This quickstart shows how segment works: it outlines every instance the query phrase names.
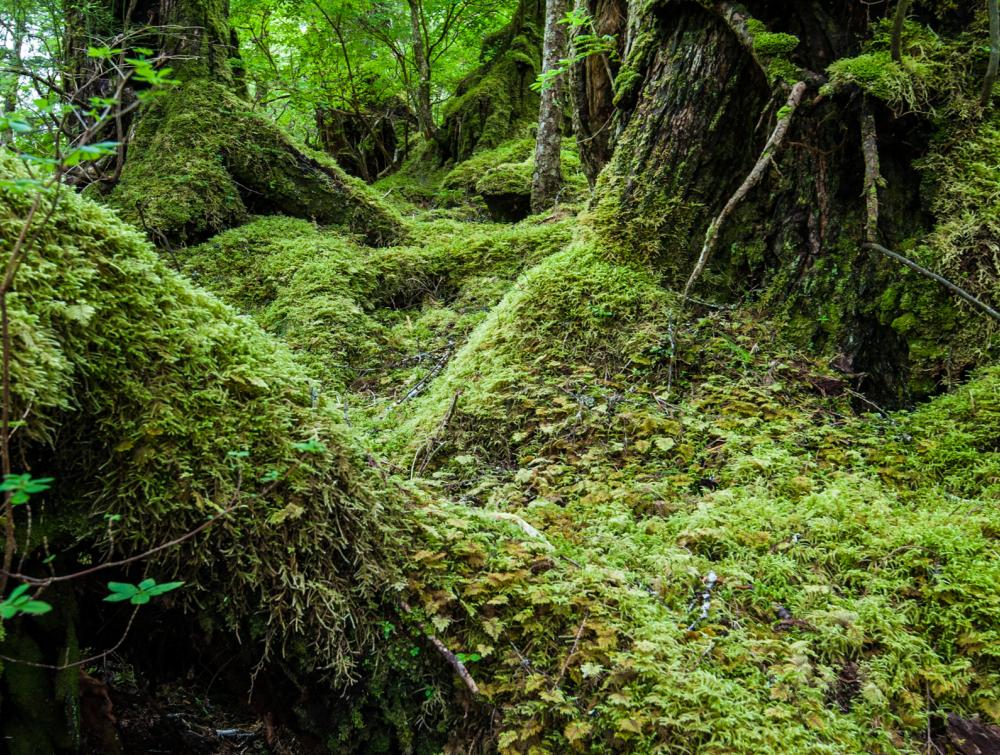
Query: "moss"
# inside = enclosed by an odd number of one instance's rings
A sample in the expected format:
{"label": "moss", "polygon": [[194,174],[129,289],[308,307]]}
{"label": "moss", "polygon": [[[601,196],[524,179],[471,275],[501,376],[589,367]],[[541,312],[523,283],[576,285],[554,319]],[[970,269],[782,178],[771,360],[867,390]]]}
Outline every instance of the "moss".
{"label": "moss", "polygon": [[250,112],[248,105],[221,85],[197,79],[164,93],[143,117],[122,178],[107,199],[127,219],[145,230],[155,243],[197,242],[219,231],[245,222],[251,212],[287,214],[342,226],[373,244],[385,244],[401,234],[400,219],[377,199],[370,188],[343,173],[333,161],[296,144],[263,116]]}
{"label": "moss", "polygon": [[753,40],[754,51],[765,56],[773,56],[786,55],[794,50],[799,44],[799,39],[793,35],[784,33],[761,32],[754,35]]}
{"label": "moss", "polygon": [[509,26],[486,40],[483,47],[483,64],[461,83],[456,94],[443,108],[442,144],[444,159],[462,162],[481,150],[492,149],[522,132],[537,120],[538,96],[530,87],[541,68],[541,48],[544,5],[533,0],[521,0]]}
{"label": "moss", "polygon": [[[144,567],[188,582],[179,600],[221,631],[238,632],[268,655],[286,650],[285,660],[305,670],[322,670],[341,683],[350,677],[371,629],[370,610],[383,599],[385,586],[394,573],[395,497],[347,433],[325,395],[315,395],[305,372],[255,325],[166,267],[138,233],[92,202],[66,195],[46,226],[36,229],[10,305],[17,340],[13,389],[18,415],[31,402],[32,410],[20,442],[34,444],[25,452],[46,459],[44,471],[60,483],[47,510],[77,521],[70,536],[76,549],[88,543],[106,553],[133,553],[191,530],[234,500],[240,507],[205,533],[144,562]],[[11,246],[31,198],[5,187],[0,193],[1,246]],[[41,443],[59,433],[59,453],[47,456]],[[321,444],[313,454],[294,445],[311,438]],[[9,157],[1,157],[3,175],[18,174]],[[106,514],[119,517],[110,543]]]}
{"label": "moss", "polygon": [[591,243],[578,242],[530,268],[473,333],[426,396],[413,407],[412,416],[399,428],[398,437],[409,455],[443,417],[457,391],[463,395],[450,425],[462,434],[461,446],[478,448],[490,458],[503,458],[512,451],[512,438],[524,440],[542,420],[538,412],[544,397],[560,393],[550,382],[578,370],[606,371],[641,358],[659,343],[669,312],[669,296],[656,285],[648,270],[605,261]]}
{"label": "moss", "polygon": [[477,309],[493,304],[503,292],[481,298],[491,283],[504,288],[528,263],[563,246],[569,240],[569,221],[546,224],[531,222],[512,227],[481,224],[471,227],[451,220],[423,221],[411,224],[412,246],[369,250],[333,232],[295,218],[260,218],[177,255],[186,272],[285,341],[298,354],[314,378],[335,391],[377,367],[381,361],[394,361],[391,355],[405,349],[406,337],[401,337],[397,328],[401,316],[421,307],[424,302],[460,302],[459,306]]}

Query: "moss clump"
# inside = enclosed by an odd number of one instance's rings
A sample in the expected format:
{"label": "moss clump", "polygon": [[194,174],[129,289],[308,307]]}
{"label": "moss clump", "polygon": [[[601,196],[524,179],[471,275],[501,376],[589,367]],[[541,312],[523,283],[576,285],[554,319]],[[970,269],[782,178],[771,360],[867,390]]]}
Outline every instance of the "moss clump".
{"label": "moss clump", "polygon": [[[36,469],[58,480],[41,525],[50,531],[49,547],[60,553],[68,536],[75,552],[135,553],[186,533],[231,504],[237,508],[202,534],[143,562],[143,568],[188,583],[178,597],[197,613],[202,626],[225,633],[237,632],[267,654],[284,652],[286,661],[303,670],[323,670],[340,683],[355,674],[358,648],[370,640],[372,607],[382,601],[394,572],[398,499],[347,433],[324,395],[313,395],[307,374],[257,326],[169,269],[136,231],[91,201],[64,195],[50,222],[32,229],[31,244],[10,300],[14,336],[13,391],[17,416],[29,416],[19,439],[26,457],[42,459]],[[9,254],[32,199],[6,186],[0,190],[0,249]],[[0,157],[3,176],[20,175],[10,157]],[[58,453],[47,454],[45,441],[59,435]]]}
{"label": "moss clump", "polygon": [[529,269],[472,334],[427,395],[417,404],[397,435],[411,455],[414,443],[425,439],[446,412],[457,391],[462,395],[449,427],[460,436],[457,445],[478,449],[490,459],[507,458],[514,447],[543,425],[545,400],[562,393],[554,382],[578,370],[598,372],[620,369],[631,361],[647,359],[647,352],[659,344],[669,315],[670,296],[658,286],[648,270],[605,261],[590,242],[577,242]]}
{"label": "moss clump", "polygon": [[[405,358],[414,334],[412,317],[419,317],[422,307],[456,306],[476,312],[493,305],[516,274],[533,261],[560,248],[570,239],[569,221],[544,224],[530,222],[511,227],[480,224],[472,226],[451,220],[419,221],[410,224],[413,245],[373,250],[306,221],[280,217],[259,218],[178,255],[186,272],[289,344],[315,379],[339,391],[352,381],[377,369],[380,363]],[[433,326],[424,335],[431,339],[443,329]],[[414,344],[413,351],[426,351]]]}
{"label": "moss clump", "polygon": [[793,35],[785,33],[762,32],[754,35],[753,40],[754,51],[765,56],[773,56],[786,55],[794,51],[801,41]]}
{"label": "moss clump", "polygon": [[249,111],[247,104],[222,85],[199,79],[164,93],[144,115],[122,178],[106,200],[159,244],[191,243],[246,221],[251,213],[282,213],[344,227],[374,245],[388,243],[401,235],[400,219],[374,196],[372,190],[356,179],[346,176],[333,161],[296,144],[265,117]]}

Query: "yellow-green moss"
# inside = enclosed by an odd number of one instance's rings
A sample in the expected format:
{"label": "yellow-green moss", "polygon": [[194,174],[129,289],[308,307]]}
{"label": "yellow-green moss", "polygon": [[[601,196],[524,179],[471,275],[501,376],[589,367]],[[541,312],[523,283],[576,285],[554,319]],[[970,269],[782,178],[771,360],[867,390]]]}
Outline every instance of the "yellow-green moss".
{"label": "yellow-green moss", "polygon": [[368,186],[344,173],[331,159],[296,144],[266,117],[250,111],[248,105],[223,86],[200,78],[163,93],[143,116],[121,179],[107,199],[124,217],[146,231],[155,243],[165,245],[196,241],[246,221],[251,213],[281,213],[345,227],[376,246],[397,239],[401,232],[399,217],[379,200]]}
{"label": "yellow-green moss", "polygon": [[[142,563],[143,569],[187,581],[179,597],[206,625],[233,632],[270,653],[287,652],[285,659],[304,669],[324,670],[341,683],[354,672],[357,649],[370,638],[372,607],[381,601],[394,572],[398,499],[341,424],[336,410],[283,348],[264,335],[257,326],[168,268],[138,232],[93,203],[65,193],[47,225],[35,229],[10,302],[14,336],[13,391],[17,416],[29,416],[19,439],[42,463],[32,472],[57,478],[43,519],[70,517],[75,523],[70,535],[75,549],[131,554],[189,531],[235,500],[240,508],[201,535]],[[4,187],[0,191],[0,250],[7,254],[27,214],[30,197]],[[19,175],[10,157],[0,157],[3,176]],[[321,444],[315,454],[295,447],[310,438]],[[58,436],[56,452],[46,452],[44,442]],[[117,517],[110,543],[107,515]],[[66,546],[62,540],[49,543],[57,553]],[[275,484],[257,481],[273,473]]]}

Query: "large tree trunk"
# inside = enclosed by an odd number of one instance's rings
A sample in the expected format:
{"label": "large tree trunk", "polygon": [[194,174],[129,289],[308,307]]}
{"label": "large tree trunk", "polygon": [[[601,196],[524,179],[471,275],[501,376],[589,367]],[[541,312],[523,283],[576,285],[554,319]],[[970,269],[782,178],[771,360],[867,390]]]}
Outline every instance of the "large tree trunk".
{"label": "large tree trunk", "polygon": [[252,112],[246,102],[236,37],[228,22],[228,0],[162,0],[135,5],[127,23],[154,26],[161,31],[150,43],[168,56],[180,84],[169,88],[141,115],[122,175],[106,199],[161,246],[195,242],[245,221],[252,214],[284,214],[347,227],[375,245],[397,238],[402,230],[397,218],[325,156],[311,153],[263,116]]}
{"label": "large tree trunk", "polygon": [[[745,30],[748,12],[770,31],[795,35],[801,42],[789,55],[785,71],[805,70],[810,89],[761,179],[720,227],[707,273],[699,279],[695,294],[722,300],[757,298],[768,313],[788,323],[790,333],[806,346],[824,351],[876,399],[892,404],[908,399],[908,343],[893,323],[903,312],[886,309],[885,291],[900,280],[898,268],[861,250],[866,225],[865,166],[861,135],[862,96],[849,88],[821,95],[822,74],[833,60],[858,53],[873,13],[893,14],[895,3],[867,4],[851,0],[795,5],[759,0],[742,5],[707,1],[631,3],[622,49],[624,58],[614,88],[600,65],[578,69],[575,85],[577,121],[588,125],[580,139],[584,165],[599,166],[607,160],[607,144],[591,136],[607,122],[607,103],[614,101],[613,125],[607,128],[614,153],[599,180],[594,209],[597,229],[614,255],[650,260],[678,290],[694,268],[708,229],[754,166],[783,110],[787,91]],[[888,246],[927,232],[927,218],[920,194],[920,176],[913,164],[927,148],[933,125],[914,115],[896,117],[887,106],[876,104],[874,113],[882,171],[880,233]],[[595,23],[622,28],[616,2],[595,3]],[[948,298],[921,281],[918,295],[953,308]],[[928,374],[947,369],[943,350],[940,363],[920,365]],[[925,335],[941,340],[955,336],[951,332]]]}
{"label": "large tree trunk", "polygon": [[[563,83],[564,75],[560,74],[547,81],[541,92],[534,168],[531,191],[531,208],[534,213],[541,212],[554,204],[562,182],[560,155],[563,123]],[[566,53],[566,27],[561,22],[567,10],[566,0],[547,0],[543,49],[543,76],[557,70]]]}

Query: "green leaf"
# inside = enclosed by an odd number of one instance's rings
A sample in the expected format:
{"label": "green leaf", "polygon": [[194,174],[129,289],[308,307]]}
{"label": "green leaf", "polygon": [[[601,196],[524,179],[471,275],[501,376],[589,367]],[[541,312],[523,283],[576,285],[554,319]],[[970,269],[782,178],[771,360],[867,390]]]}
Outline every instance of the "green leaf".
{"label": "green leaf", "polygon": [[147,593],[152,596],[157,596],[176,589],[182,586],[185,583],[182,581],[175,581],[166,583],[158,584],[146,590]]}
{"label": "green leaf", "polygon": [[18,607],[22,613],[33,615],[39,615],[47,613],[52,610],[52,605],[44,601],[36,600],[31,600],[19,606]]}
{"label": "green leaf", "polygon": [[153,578],[148,578],[141,581],[138,585],[139,589],[145,591],[149,590],[149,588],[156,586],[156,582]]}

